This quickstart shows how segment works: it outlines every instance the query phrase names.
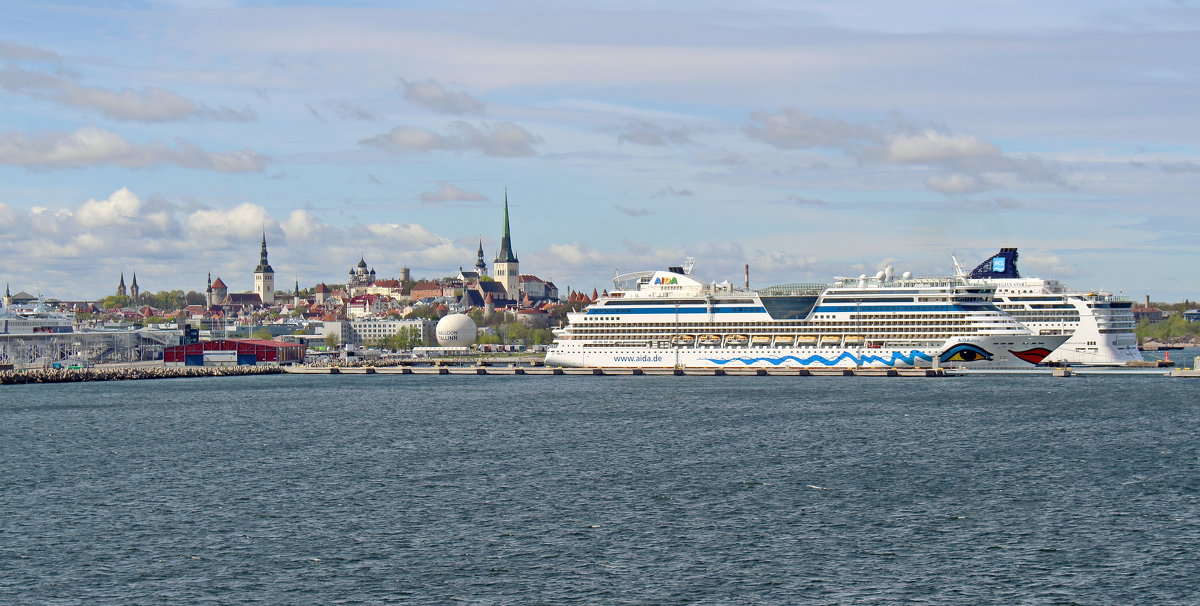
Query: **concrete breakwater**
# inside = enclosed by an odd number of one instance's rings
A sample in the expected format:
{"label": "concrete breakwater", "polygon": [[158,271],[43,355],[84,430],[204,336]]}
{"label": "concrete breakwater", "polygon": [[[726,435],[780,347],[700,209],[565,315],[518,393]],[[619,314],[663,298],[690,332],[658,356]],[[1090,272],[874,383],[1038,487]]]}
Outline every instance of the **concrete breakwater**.
{"label": "concrete breakwater", "polygon": [[0,385],[40,383],[49,383],[132,380],[250,375],[278,374],[283,372],[278,366],[184,367],[155,367],[92,368],[80,369],[40,369],[17,371],[0,371]]}

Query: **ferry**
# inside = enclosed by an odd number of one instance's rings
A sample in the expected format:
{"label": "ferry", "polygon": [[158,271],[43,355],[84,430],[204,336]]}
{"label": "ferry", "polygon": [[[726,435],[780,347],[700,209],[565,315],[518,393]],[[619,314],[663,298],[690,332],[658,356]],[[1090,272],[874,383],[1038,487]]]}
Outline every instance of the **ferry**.
{"label": "ferry", "polygon": [[73,331],[74,320],[73,315],[68,315],[58,312],[42,301],[25,307],[0,308],[0,334],[25,335],[43,333],[68,333]]}
{"label": "ferry", "polygon": [[1112,366],[1145,361],[1138,348],[1131,300],[1102,291],[1076,291],[1057,280],[1022,277],[1017,268],[1018,253],[1016,248],[1004,248],[968,273],[952,256],[956,274],[969,284],[995,287],[994,300],[996,307],[1013,317],[1039,335],[1064,335],[1069,338],[1046,358],[1046,362],[1061,364]]}
{"label": "ferry", "polygon": [[831,284],[788,284],[757,290],[735,288],[728,283],[705,283],[692,276],[693,260],[682,266],[617,275],[613,290],[580,311],[568,314],[568,325],[555,331],[555,341],[548,349],[545,362],[548,366],[627,368],[848,367],[911,368],[915,367],[1026,368],[1039,364],[1069,337],[1063,335],[1037,334],[993,305],[994,286],[968,283],[955,277],[915,278],[909,273],[894,277],[891,266],[872,277],[838,278]]}

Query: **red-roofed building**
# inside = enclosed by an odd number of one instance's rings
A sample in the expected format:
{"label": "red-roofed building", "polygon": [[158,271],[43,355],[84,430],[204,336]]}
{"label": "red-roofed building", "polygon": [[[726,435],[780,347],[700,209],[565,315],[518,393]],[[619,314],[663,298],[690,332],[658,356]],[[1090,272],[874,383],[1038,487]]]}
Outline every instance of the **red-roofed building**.
{"label": "red-roofed building", "polygon": [[410,292],[412,300],[419,300],[427,298],[435,298],[443,296],[443,286],[437,282],[425,281],[420,281],[413,285]]}
{"label": "red-roofed building", "polygon": [[528,274],[521,274],[519,277],[519,290],[534,300],[558,300],[559,296],[557,287],[553,283],[541,279],[536,276]]}

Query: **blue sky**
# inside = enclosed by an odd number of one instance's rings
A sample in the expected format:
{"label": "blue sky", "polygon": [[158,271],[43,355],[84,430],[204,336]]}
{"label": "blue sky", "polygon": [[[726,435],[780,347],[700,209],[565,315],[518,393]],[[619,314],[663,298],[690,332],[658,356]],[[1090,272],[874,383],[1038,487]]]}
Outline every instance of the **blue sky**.
{"label": "blue sky", "polygon": [[250,291],[261,230],[265,228],[278,284],[340,282],[361,254],[381,275],[445,276],[472,264],[481,238],[489,261],[496,253],[504,194],[509,192],[514,246],[523,270],[553,280],[561,289],[605,289],[613,272],[658,268],[694,256],[700,278],[739,282],[748,263],[754,287],[874,272],[886,264],[920,275],[949,273],[951,253],[971,266],[1004,245],[1020,247],[1023,273],[1155,300],[1197,299],[1200,219],[1200,89],[1196,61],[1200,8],[1189,2],[755,2],[377,2],[343,3],[182,0],[175,2],[19,2],[8,8],[0,39],[0,279],[18,290],[71,299],[110,295],[121,272],[136,272],[143,290],[201,290],[210,271],[236,291]]}

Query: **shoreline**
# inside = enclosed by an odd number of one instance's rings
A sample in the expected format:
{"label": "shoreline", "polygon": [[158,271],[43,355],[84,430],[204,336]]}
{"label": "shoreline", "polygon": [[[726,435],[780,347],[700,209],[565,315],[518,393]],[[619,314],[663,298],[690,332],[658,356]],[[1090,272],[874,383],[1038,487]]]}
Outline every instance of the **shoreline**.
{"label": "shoreline", "polygon": [[96,367],[81,369],[50,369],[10,370],[0,371],[0,385],[14,385],[44,383],[57,383],[185,378],[279,374],[284,372],[279,366],[183,367],[143,366],[111,368]]}

